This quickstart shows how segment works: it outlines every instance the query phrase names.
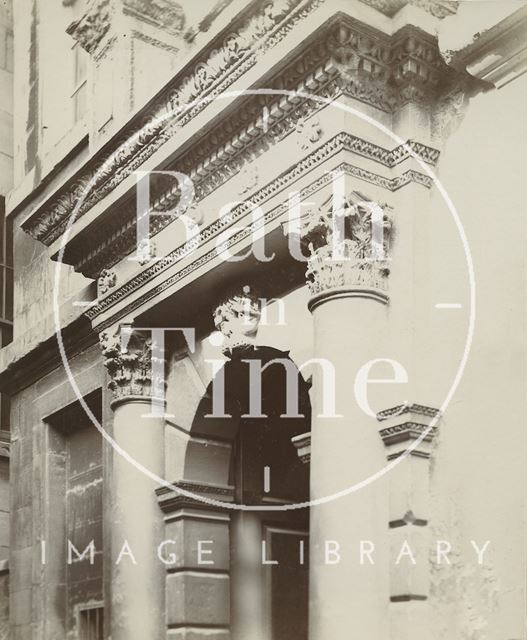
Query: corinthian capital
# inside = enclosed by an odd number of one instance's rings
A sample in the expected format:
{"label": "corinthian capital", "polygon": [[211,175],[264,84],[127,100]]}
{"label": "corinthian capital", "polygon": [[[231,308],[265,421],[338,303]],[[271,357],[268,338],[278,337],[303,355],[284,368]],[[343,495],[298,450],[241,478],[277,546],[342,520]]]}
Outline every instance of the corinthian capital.
{"label": "corinthian capital", "polygon": [[312,295],[317,296],[333,290],[355,291],[356,295],[366,295],[387,301],[387,284],[389,272],[389,254],[392,232],[392,219],[390,207],[366,199],[355,191],[335,202],[335,195],[320,208],[311,211],[303,218],[300,233],[302,239],[309,251],[306,274],[308,286]]}
{"label": "corinthian capital", "polygon": [[[152,398],[159,395],[156,385],[156,375],[164,366],[164,359],[160,358],[150,335],[146,332],[134,330],[130,327],[126,326],[114,333],[104,332],[100,334],[100,344],[105,361],[104,362],[111,379],[107,387],[112,390],[115,401],[136,397]],[[164,378],[160,381],[164,384]]]}

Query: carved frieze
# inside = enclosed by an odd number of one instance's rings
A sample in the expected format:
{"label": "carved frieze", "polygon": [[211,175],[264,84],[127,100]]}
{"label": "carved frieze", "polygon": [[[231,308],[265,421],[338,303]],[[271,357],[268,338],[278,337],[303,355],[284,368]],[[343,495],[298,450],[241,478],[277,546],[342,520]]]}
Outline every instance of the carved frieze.
{"label": "carved frieze", "polygon": [[125,12],[130,13],[173,34],[181,34],[186,26],[185,14],[181,4],[172,0],[123,0],[123,3]]}
{"label": "carved frieze", "polygon": [[157,356],[153,347],[152,337],[144,332],[133,331],[126,335],[122,335],[121,330],[114,333],[106,331],[100,334],[100,343],[105,365],[110,377],[109,388],[113,393],[115,401],[130,397],[152,397],[153,369]]}
{"label": "carved frieze", "polygon": [[[76,175],[48,208],[26,224],[24,228],[30,235],[49,245],[64,232],[65,225],[60,225],[74,210],[84,192],[85,186],[91,182],[92,189],[77,211],[78,218],[82,215],[136,169],[180,128],[201,112],[208,103],[208,99],[223,92],[238,78],[256,63],[257,56],[280,42],[294,26],[320,4],[322,0],[275,0],[276,8],[269,8],[269,3],[262,3],[253,1],[252,12],[243,16],[222,39],[216,48],[205,48],[192,62],[187,65],[159,95],[157,100],[129,126],[108,155],[98,154],[80,176]],[[176,112],[173,118],[166,118],[168,113],[197,99],[203,98],[190,108]],[[238,116],[234,120],[239,123],[245,121]],[[98,0],[104,3],[110,0]]]}
{"label": "carved frieze", "polygon": [[[138,120],[142,127],[132,125],[116,154],[106,159],[96,156],[92,165],[65,187],[56,200],[38,212],[24,224],[25,231],[49,245],[60,236],[86,185],[93,179],[94,184],[78,212],[81,216],[138,167],[182,126],[196,116],[207,105],[207,100],[218,94],[256,62],[255,51],[263,51],[275,45],[294,24],[318,3],[306,2],[296,11],[297,0],[288,0],[279,11],[254,15],[236,31],[225,35],[222,46],[212,51],[202,53],[191,74],[176,76],[170,85]],[[380,33],[372,36],[371,28],[367,33],[342,17],[338,26],[321,28],[318,43],[302,53],[274,82],[275,86],[290,90],[312,91],[331,100],[343,93],[389,112],[411,100],[433,104],[438,92],[438,74],[456,73],[446,67],[440,56],[434,39],[412,27],[405,27],[392,38]],[[198,141],[197,145],[176,161],[179,169],[187,172],[222,171],[228,157],[242,149],[254,154],[254,146],[270,143],[262,134],[261,112],[264,105],[269,107],[272,141],[279,139],[320,106],[305,100],[292,110],[290,101],[285,104],[287,113],[283,111],[284,101],[276,96],[255,96],[235,114]],[[198,97],[205,98],[186,110],[180,111],[168,119],[166,114]],[[255,33],[262,31],[264,25],[270,26],[266,36],[255,37]]]}

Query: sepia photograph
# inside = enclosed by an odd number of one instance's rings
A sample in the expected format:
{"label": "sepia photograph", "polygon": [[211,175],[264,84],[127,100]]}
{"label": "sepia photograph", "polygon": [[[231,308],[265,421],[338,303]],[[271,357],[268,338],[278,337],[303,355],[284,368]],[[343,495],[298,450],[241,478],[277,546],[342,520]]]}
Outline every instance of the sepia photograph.
{"label": "sepia photograph", "polygon": [[527,640],[527,209],[527,0],[0,0],[0,640]]}

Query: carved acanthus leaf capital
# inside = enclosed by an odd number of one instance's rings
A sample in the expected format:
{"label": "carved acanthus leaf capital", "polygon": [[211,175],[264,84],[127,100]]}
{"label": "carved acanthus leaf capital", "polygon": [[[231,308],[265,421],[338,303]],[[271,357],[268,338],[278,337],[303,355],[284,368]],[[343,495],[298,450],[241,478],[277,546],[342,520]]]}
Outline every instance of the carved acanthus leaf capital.
{"label": "carved acanthus leaf capital", "polygon": [[154,377],[154,371],[157,365],[164,365],[164,359],[160,358],[150,335],[146,332],[134,330],[128,325],[115,332],[103,332],[100,336],[100,343],[104,360],[104,364],[110,376],[109,388],[113,393],[115,401],[130,397],[153,397]]}
{"label": "carved acanthus leaf capital", "polygon": [[389,205],[374,203],[354,191],[339,202],[333,197],[317,209],[311,210],[300,220],[300,236],[309,253],[306,273],[307,281],[311,294],[315,296],[333,289],[354,288],[383,292],[387,291],[387,280],[389,273],[389,252],[392,234],[392,212]]}

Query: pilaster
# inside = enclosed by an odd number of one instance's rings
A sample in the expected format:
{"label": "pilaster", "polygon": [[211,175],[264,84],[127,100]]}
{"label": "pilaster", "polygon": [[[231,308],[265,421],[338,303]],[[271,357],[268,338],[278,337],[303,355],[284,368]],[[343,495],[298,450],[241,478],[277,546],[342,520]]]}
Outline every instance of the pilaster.
{"label": "pilaster", "polygon": [[[167,638],[177,640],[200,639],[229,640],[230,633],[230,511],[219,506],[198,500],[173,490],[164,487],[157,490],[159,504],[164,514],[164,532],[162,548],[157,548],[165,573]],[[174,482],[175,487],[199,496],[206,500],[232,502],[234,495],[233,487],[201,484],[185,481]]]}
{"label": "pilaster", "polygon": [[401,458],[389,474],[389,504],[390,570],[390,638],[410,640],[421,638],[425,635],[429,619],[428,600],[430,592],[430,575],[429,560],[431,541],[429,522],[431,514],[430,478],[434,440],[437,431],[440,414],[436,409],[418,404],[398,405],[378,413],[379,433],[386,448],[386,457],[389,462]]}

